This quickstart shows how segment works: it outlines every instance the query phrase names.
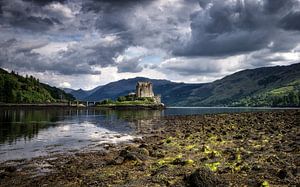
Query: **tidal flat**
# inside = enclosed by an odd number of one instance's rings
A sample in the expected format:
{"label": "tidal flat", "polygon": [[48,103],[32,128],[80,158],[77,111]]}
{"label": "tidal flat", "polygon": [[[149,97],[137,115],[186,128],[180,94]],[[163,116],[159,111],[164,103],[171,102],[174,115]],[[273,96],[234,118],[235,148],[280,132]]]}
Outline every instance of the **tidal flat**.
{"label": "tidal flat", "polygon": [[60,154],[34,158],[30,160],[13,160],[2,163],[0,167],[0,186],[300,186],[300,110],[279,110],[264,112],[250,112],[226,114],[214,114],[179,116],[165,116],[158,119],[154,119],[156,124],[151,130],[147,129],[141,131],[140,138],[136,138],[130,142],[117,144],[103,144],[104,149],[97,151],[74,152],[73,154]]}

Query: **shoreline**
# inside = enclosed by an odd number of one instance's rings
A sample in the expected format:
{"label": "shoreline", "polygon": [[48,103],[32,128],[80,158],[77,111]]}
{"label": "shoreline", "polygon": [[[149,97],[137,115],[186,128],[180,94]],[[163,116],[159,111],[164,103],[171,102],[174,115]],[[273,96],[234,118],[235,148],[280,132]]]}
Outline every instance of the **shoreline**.
{"label": "shoreline", "polygon": [[222,108],[226,108],[224,109],[228,108],[231,109],[231,108],[235,109],[234,108],[240,109],[238,108],[245,109],[249,108],[262,109],[276,109],[281,110],[279,109],[288,110],[296,110],[300,109],[300,107],[274,107],[270,106],[260,107],[251,107],[243,106],[245,107],[238,106],[240,107],[230,106],[212,106],[208,107],[204,106],[195,107],[191,106],[193,107],[185,106],[169,106],[165,108],[175,108],[182,109],[180,108],[184,109],[187,108],[196,109],[201,108],[199,109],[204,108],[202,109],[211,108],[217,108],[215,109]]}
{"label": "shoreline", "polygon": [[134,110],[138,109],[136,110],[143,109],[148,109],[159,110],[167,108],[164,104],[148,104],[132,105],[117,105],[111,104],[113,105],[104,105],[92,106],[95,108],[112,109],[121,110],[125,110],[129,109],[130,110],[134,109]]}
{"label": "shoreline", "polygon": [[49,107],[49,108],[53,107],[72,108],[90,108],[109,109],[113,109],[118,110],[118,109],[122,110],[131,109],[159,109],[164,109],[167,107],[163,104],[151,104],[131,105],[100,105],[90,106],[86,106],[82,104],[76,105],[78,104],[62,103],[47,103],[33,104],[29,103],[27,104],[7,103],[0,103],[0,108],[3,107],[8,107],[6,108],[15,107],[21,107],[19,108],[26,107],[41,107],[45,108]]}
{"label": "shoreline", "polygon": [[15,103],[0,103],[0,107],[80,107],[78,108],[86,107],[84,106],[73,104],[70,105],[69,103],[39,103],[41,104],[34,103],[36,104],[28,103],[19,104]]}
{"label": "shoreline", "polygon": [[210,108],[214,108],[219,109],[217,108],[242,109],[248,109],[246,108],[253,109],[261,109],[280,110],[299,110],[300,108],[300,107],[274,107],[270,106],[260,107],[242,107],[222,106],[216,106],[204,107],[198,106],[200,107],[196,107],[182,106],[184,107],[176,106],[166,106],[162,104],[154,105],[109,105],[87,106],[79,104],[79,105],[75,104],[63,103],[39,103],[41,104],[35,103],[36,104],[28,103],[19,104],[17,103],[0,103],[0,108],[5,108],[5,107],[9,108],[14,107],[24,108],[29,107],[33,107],[49,108],[53,107],[70,108],[93,108],[104,109],[125,110],[146,109],[159,110],[168,109],[166,108],[183,109],[188,108],[195,109],[204,108],[202,109]]}
{"label": "shoreline", "polygon": [[135,139],[132,143],[112,144],[105,144],[102,151],[78,153],[71,155],[60,155],[35,158],[28,161],[5,161],[0,168],[0,186],[34,186],[38,184],[45,184],[51,186],[73,185],[90,186],[142,186],[146,184],[152,186],[181,186],[192,185],[192,181],[203,179],[203,176],[208,176],[209,181],[201,181],[206,185],[211,184],[240,186],[246,185],[251,186],[258,186],[265,184],[283,186],[300,185],[300,170],[299,136],[300,110],[294,110],[276,111],[223,114],[213,114],[182,116],[167,116],[157,120],[157,125],[150,130],[144,129],[142,133],[142,139]]}

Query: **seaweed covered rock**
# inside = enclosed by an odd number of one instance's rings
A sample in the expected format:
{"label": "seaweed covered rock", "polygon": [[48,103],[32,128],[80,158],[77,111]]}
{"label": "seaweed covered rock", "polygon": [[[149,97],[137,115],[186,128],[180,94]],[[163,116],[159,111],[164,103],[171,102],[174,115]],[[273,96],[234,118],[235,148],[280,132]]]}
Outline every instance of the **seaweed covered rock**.
{"label": "seaweed covered rock", "polygon": [[118,165],[122,164],[126,161],[135,161],[142,162],[148,159],[149,153],[149,151],[145,148],[141,148],[130,146],[129,146],[124,149],[120,151],[120,153],[115,159],[108,163],[111,165]]}
{"label": "seaweed covered rock", "polygon": [[209,187],[222,186],[226,186],[226,182],[214,173],[208,169],[204,168],[200,168],[193,172],[190,176],[186,177],[185,181],[187,186],[192,187]]}

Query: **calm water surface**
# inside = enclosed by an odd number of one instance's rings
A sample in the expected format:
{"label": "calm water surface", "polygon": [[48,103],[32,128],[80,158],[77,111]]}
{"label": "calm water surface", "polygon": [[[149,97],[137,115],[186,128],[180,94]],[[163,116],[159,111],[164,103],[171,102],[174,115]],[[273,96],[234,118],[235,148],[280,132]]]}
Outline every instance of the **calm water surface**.
{"label": "calm water surface", "polygon": [[102,148],[104,143],[114,143],[130,141],[138,137],[141,131],[150,130],[153,125],[159,125],[157,121],[151,119],[159,119],[159,117],[171,115],[188,115],[197,114],[220,113],[237,112],[256,111],[275,110],[277,109],[257,108],[182,108],[168,108],[162,111],[150,110],[124,110],[120,111],[112,110],[86,109],[41,108],[0,108],[0,162],[13,159],[26,159],[34,157],[57,153],[68,152],[74,152],[88,150],[97,150]]}

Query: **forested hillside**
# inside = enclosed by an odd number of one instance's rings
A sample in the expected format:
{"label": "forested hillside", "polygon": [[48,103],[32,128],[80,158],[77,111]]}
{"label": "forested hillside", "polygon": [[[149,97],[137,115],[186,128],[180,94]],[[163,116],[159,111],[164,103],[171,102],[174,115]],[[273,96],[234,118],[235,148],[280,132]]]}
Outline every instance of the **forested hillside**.
{"label": "forested hillside", "polygon": [[300,63],[287,66],[282,66],[266,67],[241,71],[228,76],[199,88],[192,90],[190,96],[184,100],[178,102],[176,105],[195,106],[299,106],[300,88]]}
{"label": "forested hillside", "polygon": [[39,80],[32,76],[27,76],[25,77],[21,76],[14,72],[9,73],[6,71],[0,68],[0,102],[5,103],[43,103],[58,102],[72,100],[76,99],[70,94],[68,94],[58,88],[52,87],[46,84],[40,83]]}

